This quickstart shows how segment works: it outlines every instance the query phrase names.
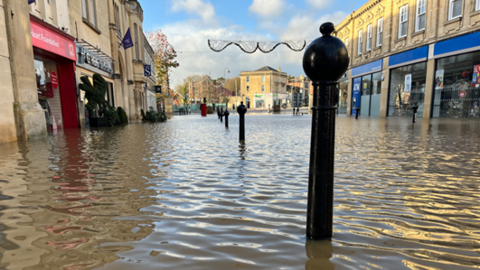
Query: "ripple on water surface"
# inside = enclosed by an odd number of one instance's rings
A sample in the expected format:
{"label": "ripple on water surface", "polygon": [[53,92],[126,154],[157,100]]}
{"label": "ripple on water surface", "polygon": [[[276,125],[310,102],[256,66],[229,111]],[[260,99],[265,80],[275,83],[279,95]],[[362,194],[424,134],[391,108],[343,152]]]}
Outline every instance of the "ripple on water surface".
{"label": "ripple on water surface", "polygon": [[372,119],[353,120],[343,117],[337,119],[335,178],[334,237],[332,241],[313,242],[305,239],[305,223],[311,116],[296,117],[287,115],[247,115],[247,142],[238,143],[238,115],[231,115],[228,131],[215,117],[183,116],[158,124],[140,124],[95,130],[68,130],[48,139],[22,143],[0,145],[0,268],[17,269],[259,269],[479,269],[480,262],[480,123],[473,121],[439,119],[418,123],[414,128],[406,118]]}

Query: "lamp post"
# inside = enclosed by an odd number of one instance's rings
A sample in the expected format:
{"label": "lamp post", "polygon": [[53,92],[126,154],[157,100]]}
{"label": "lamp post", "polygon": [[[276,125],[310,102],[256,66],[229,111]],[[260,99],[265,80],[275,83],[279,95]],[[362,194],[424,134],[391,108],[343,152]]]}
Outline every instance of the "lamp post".
{"label": "lamp post", "polygon": [[[227,69],[229,74],[230,72],[230,71],[227,66],[225,69],[224,67],[224,77],[223,77],[225,82],[224,85],[225,85],[227,81],[225,76],[225,72]],[[226,87],[222,86],[223,90],[223,95],[225,96],[226,95],[225,92],[225,88]]]}
{"label": "lamp post", "polygon": [[336,101],[338,81],[348,68],[349,60],[347,49],[341,40],[330,35],[335,31],[333,23],[323,23],[320,28],[320,32],[324,35],[312,42],[305,51],[303,59],[303,68],[307,76],[312,80],[314,89],[312,112],[312,124],[310,156],[308,200],[307,209],[307,237],[311,239],[330,239],[333,235],[333,203],[334,181],[334,158],[335,136],[335,119]]}

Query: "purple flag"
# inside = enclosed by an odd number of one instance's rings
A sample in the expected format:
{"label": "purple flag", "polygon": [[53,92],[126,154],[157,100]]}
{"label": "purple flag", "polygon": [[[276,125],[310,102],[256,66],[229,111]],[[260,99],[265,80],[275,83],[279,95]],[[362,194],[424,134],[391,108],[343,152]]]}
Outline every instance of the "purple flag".
{"label": "purple flag", "polygon": [[134,46],[130,31],[130,28],[128,28],[127,32],[124,38],[123,39],[122,44],[125,50],[126,49],[127,49]]}
{"label": "purple flag", "polygon": [[29,5],[36,2],[36,0],[28,0],[28,3]]}

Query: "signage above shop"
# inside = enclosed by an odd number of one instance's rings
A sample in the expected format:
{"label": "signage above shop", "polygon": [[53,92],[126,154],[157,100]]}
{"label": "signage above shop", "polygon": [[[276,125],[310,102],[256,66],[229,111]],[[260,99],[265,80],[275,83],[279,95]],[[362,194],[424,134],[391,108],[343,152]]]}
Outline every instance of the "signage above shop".
{"label": "signage above shop", "polygon": [[352,77],[359,76],[382,70],[383,66],[383,59],[381,59],[376,61],[357,67],[352,69]]}
{"label": "signage above shop", "polygon": [[154,86],[154,88],[156,93],[162,93],[161,86],[159,85],[158,85]]}
{"label": "signage above shop", "polygon": [[46,28],[35,22],[31,21],[30,20],[31,28],[32,44],[33,46],[50,52],[61,56],[71,60],[75,61],[77,60],[74,42],[59,34],[58,34],[51,30]]}
{"label": "signage above shop", "polygon": [[144,76],[149,77],[152,75],[151,72],[151,65],[144,65]]}
{"label": "signage above shop", "polygon": [[419,48],[400,53],[389,57],[389,67],[392,68],[400,66],[407,65],[419,62],[426,61],[428,56],[428,46],[424,46]]}
{"label": "signage above shop", "polygon": [[110,74],[113,74],[112,63],[104,58],[96,54],[92,51],[86,48],[79,44],[77,44],[78,48],[78,53],[79,55],[77,63],[81,65],[86,64],[90,66],[94,67]]}
{"label": "signage above shop", "polygon": [[434,58],[440,58],[452,55],[480,50],[480,45],[478,41],[480,40],[480,31],[475,33],[469,34],[436,43],[434,47]]}

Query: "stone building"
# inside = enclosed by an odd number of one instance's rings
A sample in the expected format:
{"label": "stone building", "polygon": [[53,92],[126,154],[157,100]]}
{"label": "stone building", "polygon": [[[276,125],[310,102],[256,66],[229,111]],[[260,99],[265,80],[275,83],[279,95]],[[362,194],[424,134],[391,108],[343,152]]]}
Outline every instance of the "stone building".
{"label": "stone building", "polygon": [[360,107],[361,116],[412,116],[412,103],[419,105],[418,116],[426,118],[434,117],[479,118],[480,86],[480,35],[480,0],[447,0],[443,1],[423,0],[370,0],[336,26],[337,36],[346,44],[351,61],[348,71],[340,81],[340,89],[348,93],[346,114],[351,114],[356,107]]}
{"label": "stone building", "polygon": [[142,34],[144,41],[144,54],[145,64],[151,68],[149,70],[145,70],[145,75],[146,79],[145,88],[143,95],[144,100],[143,107],[144,111],[148,111],[152,107],[157,112],[157,105],[155,88],[156,84],[155,67],[154,56],[154,52],[152,48],[148,42],[147,38]]}
{"label": "stone building", "polygon": [[279,105],[285,103],[288,97],[286,91],[287,74],[281,71],[280,66],[277,70],[271,67],[265,66],[255,71],[241,71],[240,76],[240,88],[243,93],[245,93],[245,97],[244,101],[247,108],[264,109],[273,108],[274,105]]}
{"label": "stone building", "polygon": [[[143,10],[136,0],[123,1],[71,0],[67,1],[39,0],[29,4],[27,0],[0,0],[0,64],[2,64],[0,93],[3,98],[0,102],[0,143],[46,136],[47,130],[84,127],[88,126],[85,94],[78,86],[83,75],[91,79],[94,73],[100,74],[108,83],[106,98],[111,106],[124,107],[130,121],[139,121],[141,116],[140,110],[147,106],[147,88],[154,84],[151,77],[147,78],[144,73],[146,40],[142,30]],[[135,47],[126,49],[121,46],[122,40],[129,29]]]}

